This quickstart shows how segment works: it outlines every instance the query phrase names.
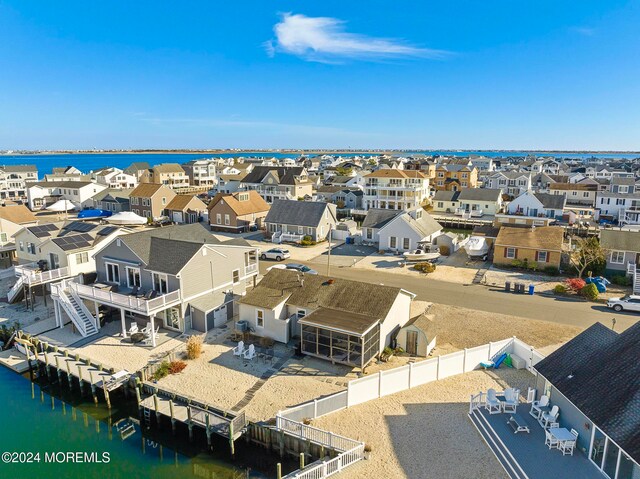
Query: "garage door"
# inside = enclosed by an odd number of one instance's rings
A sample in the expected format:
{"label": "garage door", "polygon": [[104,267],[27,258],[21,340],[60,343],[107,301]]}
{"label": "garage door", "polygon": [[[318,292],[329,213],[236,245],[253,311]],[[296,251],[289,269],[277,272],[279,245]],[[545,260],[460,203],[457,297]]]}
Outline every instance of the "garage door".
{"label": "garage door", "polygon": [[224,305],[214,310],[214,327],[219,327],[225,324],[227,319],[227,305]]}
{"label": "garage door", "polygon": [[176,223],[181,223],[182,221],[182,212],[173,212],[172,217],[172,221]]}

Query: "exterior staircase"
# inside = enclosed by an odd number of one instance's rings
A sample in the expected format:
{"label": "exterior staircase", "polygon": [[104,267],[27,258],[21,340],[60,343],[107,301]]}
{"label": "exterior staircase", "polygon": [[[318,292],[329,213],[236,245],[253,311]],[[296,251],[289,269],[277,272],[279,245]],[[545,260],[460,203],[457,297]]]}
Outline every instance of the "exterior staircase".
{"label": "exterior staircase", "polygon": [[25,276],[19,276],[16,282],[7,293],[7,299],[9,303],[13,303],[21,299],[24,292],[23,288],[25,281]]}
{"label": "exterior staircase", "polygon": [[630,262],[627,268],[627,274],[631,276],[633,289],[634,294],[640,294],[640,272],[635,264]]}
{"label": "exterior staircase", "polygon": [[98,328],[96,318],[92,315],[83,302],[68,286],[67,280],[51,285],[51,296],[62,308],[66,313],[82,336],[87,337],[98,333]]}

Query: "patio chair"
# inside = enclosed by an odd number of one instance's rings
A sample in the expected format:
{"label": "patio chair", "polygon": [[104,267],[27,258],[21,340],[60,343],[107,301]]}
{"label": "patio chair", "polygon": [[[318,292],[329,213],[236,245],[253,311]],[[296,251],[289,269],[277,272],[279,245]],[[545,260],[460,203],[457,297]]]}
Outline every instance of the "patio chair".
{"label": "patio chair", "polygon": [[244,342],[240,340],[237,346],[233,348],[233,352],[234,356],[241,356],[243,355],[245,350],[244,347]]}
{"label": "patio chair", "polygon": [[256,355],[255,347],[252,343],[244,353],[243,357],[247,360],[252,360]]}
{"label": "patio chair", "polygon": [[502,407],[500,402],[497,398],[495,389],[488,389],[487,394],[485,405],[485,409],[491,414],[497,414],[502,412]]}
{"label": "patio chair", "polygon": [[541,416],[539,422],[543,427],[543,428],[547,429],[551,423],[556,422],[558,418],[559,414],[559,407],[556,405],[554,405],[549,412],[544,412]]}
{"label": "patio chair", "polygon": [[516,413],[516,410],[519,403],[519,390],[513,388],[509,388],[504,391],[504,400],[502,403],[503,412],[507,412]]}
{"label": "patio chair", "polygon": [[573,435],[575,439],[574,440],[564,441],[560,443],[560,447],[559,447],[563,454],[564,455],[568,455],[566,454],[572,455],[576,446],[579,433],[574,429],[572,427],[571,432],[572,436]]}
{"label": "patio chair", "polygon": [[135,333],[139,331],[138,325],[136,322],[132,322],[130,327],[128,331],[129,334],[131,334]]}
{"label": "patio chair", "polygon": [[136,285],[135,284],[132,288],[131,292],[128,294],[131,296],[137,296],[139,291],[139,287]]}
{"label": "patio chair", "polygon": [[548,431],[550,430],[545,430],[545,445],[546,445],[551,449],[558,448],[559,446],[559,441]]}
{"label": "patio chair", "polygon": [[531,404],[530,415],[539,420],[542,413],[544,411],[548,408],[549,402],[549,396],[544,395],[537,401],[534,400]]}

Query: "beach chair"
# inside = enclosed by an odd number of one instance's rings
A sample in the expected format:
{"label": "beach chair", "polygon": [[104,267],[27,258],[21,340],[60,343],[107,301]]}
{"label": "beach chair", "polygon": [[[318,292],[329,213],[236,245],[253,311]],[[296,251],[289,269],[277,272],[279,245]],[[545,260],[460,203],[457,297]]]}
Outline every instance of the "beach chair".
{"label": "beach chair", "polygon": [[540,399],[536,401],[534,400],[531,404],[530,415],[534,417],[537,420],[539,420],[541,414],[548,408],[549,402],[549,396],[543,395]]}
{"label": "beach chair", "polygon": [[233,352],[234,356],[241,356],[243,355],[245,350],[244,347],[244,342],[240,340],[237,346],[233,348]]}
{"label": "beach chair", "polygon": [[247,360],[252,360],[256,355],[255,347],[252,343],[244,353],[243,357]]}
{"label": "beach chair", "polygon": [[502,407],[504,412],[516,413],[516,410],[519,403],[519,390],[513,388],[509,388],[504,391],[504,401],[502,401]]}
{"label": "beach chair", "polygon": [[559,414],[559,407],[556,405],[554,405],[549,412],[544,412],[541,416],[539,422],[543,428],[547,429],[551,423],[557,422]]}
{"label": "beach chair", "polygon": [[559,441],[548,431],[550,430],[545,430],[545,444],[550,448],[548,449],[558,448],[559,444]]}
{"label": "beach chair", "polygon": [[139,332],[138,325],[136,322],[132,322],[130,327],[128,331],[129,334],[133,334],[134,333]]}
{"label": "beach chair", "polygon": [[496,391],[493,389],[489,389],[487,392],[487,396],[485,404],[485,409],[491,414],[497,414],[502,412],[502,407],[499,400],[497,398]]}

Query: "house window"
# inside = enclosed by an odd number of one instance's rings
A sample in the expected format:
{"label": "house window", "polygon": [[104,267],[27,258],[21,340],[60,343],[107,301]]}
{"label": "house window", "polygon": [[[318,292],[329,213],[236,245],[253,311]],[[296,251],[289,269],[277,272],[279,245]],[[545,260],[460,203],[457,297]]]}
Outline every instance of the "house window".
{"label": "house window", "polygon": [[546,251],[539,251],[537,255],[537,261],[540,262],[547,262],[548,260],[548,252]]}
{"label": "house window", "polygon": [[306,316],[306,310],[304,309],[298,309],[297,312],[297,318],[300,319]]}
{"label": "house window", "polygon": [[19,247],[20,251],[22,251],[23,253],[24,249],[24,242],[22,241],[19,242]]}
{"label": "house window", "polygon": [[307,227],[307,235],[313,235],[313,228],[311,227]]}
{"label": "house window", "polygon": [[218,224],[222,224],[222,215],[219,213],[217,213],[216,216],[216,223]]}
{"label": "house window", "polygon": [[106,270],[107,282],[112,283],[119,283],[119,268],[117,264],[111,263],[105,263]]}
{"label": "house window", "polygon": [[152,273],[153,289],[160,294],[165,294],[168,292],[168,288],[167,275],[158,273]]}
{"label": "house window", "polygon": [[304,227],[302,226],[298,226],[298,234],[302,235],[303,233],[304,235]]}
{"label": "house window", "polygon": [[7,242],[7,234],[3,232],[1,233],[0,234],[0,242],[5,243]]}
{"label": "house window", "polygon": [[391,236],[389,239],[389,246],[391,249],[395,249],[397,246],[397,239],[395,236]]}
{"label": "house window", "polygon": [[611,254],[611,261],[609,262],[616,264],[622,264],[624,263],[624,259],[625,253],[622,251],[612,251]]}
{"label": "house window", "polygon": [[27,244],[27,250],[30,254],[35,255],[36,253],[35,244],[30,242],[28,243]]}
{"label": "house window", "polygon": [[75,254],[76,264],[83,264],[88,262],[88,252],[82,252],[80,253]]}
{"label": "house window", "polygon": [[370,240],[372,239],[372,230],[371,228],[367,228],[366,231],[366,238]]}
{"label": "house window", "polygon": [[515,259],[516,255],[516,249],[514,248],[506,248],[506,258],[513,259]]}
{"label": "house window", "polygon": [[232,276],[233,278],[233,283],[235,284],[239,283],[240,279],[239,270],[233,270]]}
{"label": "house window", "polygon": [[132,288],[132,287],[136,286],[140,287],[141,285],[140,269],[138,268],[127,267],[127,281],[128,287]]}
{"label": "house window", "polygon": [[256,326],[259,328],[264,328],[264,311],[259,309],[257,310],[256,311]]}
{"label": "house window", "polygon": [[230,225],[230,218],[229,214],[225,214],[225,219],[224,217],[225,225]]}
{"label": "house window", "polygon": [[166,205],[167,202],[166,197],[162,197],[162,205]]}
{"label": "house window", "polygon": [[405,250],[409,250],[410,248],[410,238],[403,238],[403,249]]}

